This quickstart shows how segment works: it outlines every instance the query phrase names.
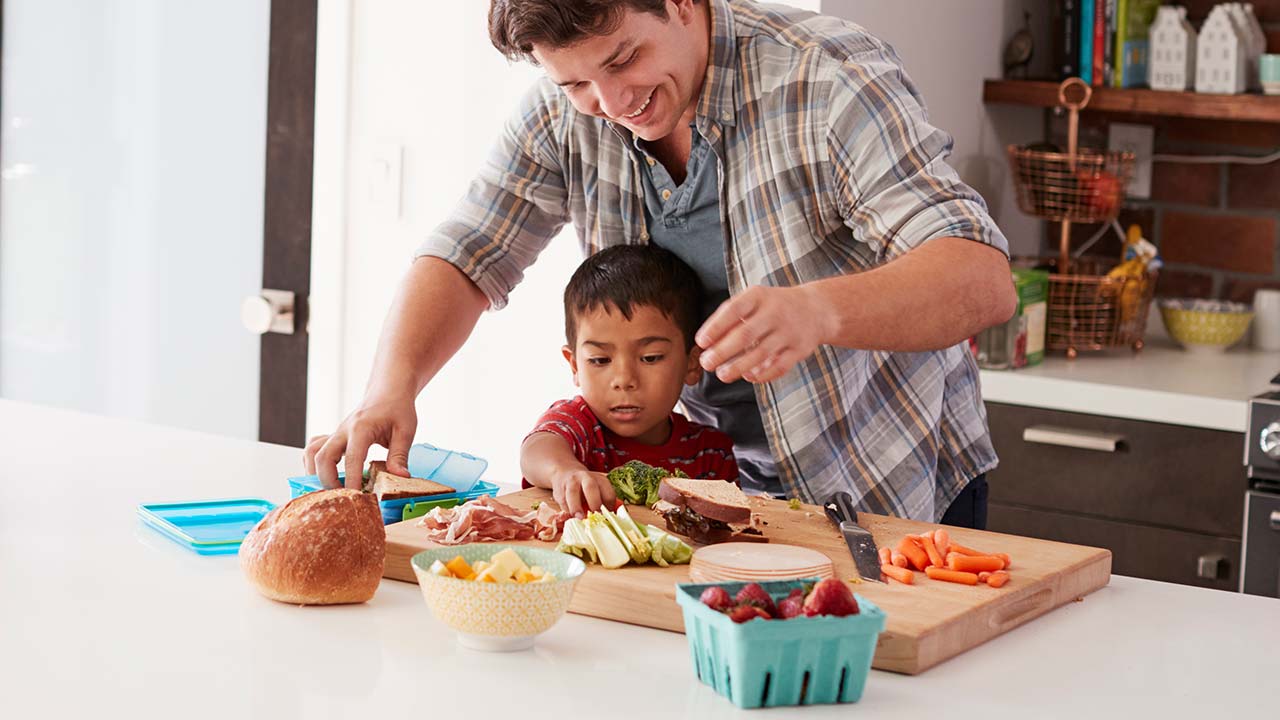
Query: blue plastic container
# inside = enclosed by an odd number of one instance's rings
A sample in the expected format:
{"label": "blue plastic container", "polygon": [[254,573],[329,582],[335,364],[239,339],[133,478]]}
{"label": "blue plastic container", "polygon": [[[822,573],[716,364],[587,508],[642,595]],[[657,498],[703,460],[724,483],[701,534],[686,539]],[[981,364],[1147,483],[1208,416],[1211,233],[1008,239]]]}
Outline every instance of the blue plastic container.
{"label": "blue plastic container", "polygon": [[417,443],[410,447],[407,464],[410,475],[415,478],[422,478],[451,487],[461,493],[469,492],[480,482],[488,464],[484,459],[462,452],[440,448],[428,443]]}
{"label": "blue plastic container", "polygon": [[139,505],[137,511],[142,521],[165,536],[195,552],[206,555],[236,554],[243,540],[254,526],[276,506],[262,499],[242,498],[223,500]]}
{"label": "blue plastic container", "polygon": [[[474,484],[469,491],[455,493],[385,501],[379,504],[384,524],[392,524],[424,515],[433,507],[451,507],[487,494],[496,497],[500,489],[494,484],[482,481]],[[317,474],[288,478],[292,498],[311,492],[321,490],[323,487]]]}
{"label": "blue plastic container", "polygon": [[[821,616],[772,620],[756,619],[740,624],[701,603],[700,596],[706,588],[719,585],[733,597],[746,583],[677,584],[676,598],[681,607],[693,664],[700,680],[741,708],[858,702],[862,694],[875,651],[877,638],[885,626],[885,612],[861,596],[855,595],[860,608],[859,614],[843,617]],[[803,584],[818,582],[817,578],[759,583],[773,598],[780,599]]]}

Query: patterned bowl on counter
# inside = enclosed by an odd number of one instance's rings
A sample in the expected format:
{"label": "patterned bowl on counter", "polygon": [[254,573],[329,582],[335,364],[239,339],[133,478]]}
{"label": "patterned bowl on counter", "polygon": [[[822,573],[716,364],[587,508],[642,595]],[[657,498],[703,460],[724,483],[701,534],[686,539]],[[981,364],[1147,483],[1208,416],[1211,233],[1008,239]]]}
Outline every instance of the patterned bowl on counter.
{"label": "patterned bowl on counter", "polygon": [[1247,331],[1254,314],[1249,306],[1242,303],[1217,300],[1193,299],[1166,299],[1159,302],[1160,313],[1170,336],[1189,351],[1208,352],[1222,352],[1242,339]]}
{"label": "patterned bowl on counter", "polygon": [[[577,581],[585,570],[585,564],[576,557],[552,550],[492,543],[476,543],[421,551],[410,559],[427,605],[435,617],[457,632],[460,644],[473,649],[502,652],[527,649],[532,646],[535,637],[555,624],[567,610]],[[497,552],[512,548],[528,566],[538,566],[558,579],[550,582],[512,583],[492,583],[438,576],[428,571],[435,560],[445,563],[460,555],[471,565],[480,560],[489,561]]]}

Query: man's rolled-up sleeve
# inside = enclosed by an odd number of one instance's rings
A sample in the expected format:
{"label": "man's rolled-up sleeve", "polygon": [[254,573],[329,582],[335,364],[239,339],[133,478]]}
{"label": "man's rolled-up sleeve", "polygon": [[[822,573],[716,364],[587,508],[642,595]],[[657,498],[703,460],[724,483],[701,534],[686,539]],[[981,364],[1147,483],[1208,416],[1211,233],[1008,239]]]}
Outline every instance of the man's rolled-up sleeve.
{"label": "man's rolled-up sleeve", "polygon": [[891,49],[880,45],[877,50],[844,62],[833,77],[828,109],[828,150],[839,211],[855,240],[869,246],[882,263],[937,237],[964,237],[993,247],[1008,255],[1008,242],[994,222],[982,197],[962,180],[946,160],[954,142],[949,134],[929,124],[922,100]]}
{"label": "man's rolled-up sleeve", "polygon": [[556,126],[563,118],[548,93],[559,91],[539,82],[526,94],[463,197],[446,220],[434,229],[417,249],[414,257],[432,256],[447,260],[469,277],[486,296],[492,311],[504,307],[512,290],[523,278],[524,272],[568,220],[567,197],[556,139]]}

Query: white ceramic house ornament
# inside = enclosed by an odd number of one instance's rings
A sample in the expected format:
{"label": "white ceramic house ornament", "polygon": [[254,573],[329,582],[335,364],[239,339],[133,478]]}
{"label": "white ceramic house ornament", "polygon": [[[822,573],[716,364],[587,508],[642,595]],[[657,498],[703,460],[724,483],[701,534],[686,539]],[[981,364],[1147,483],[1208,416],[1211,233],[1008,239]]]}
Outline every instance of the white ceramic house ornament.
{"label": "white ceramic house ornament", "polygon": [[1185,91],[1194,87],[1196,76],[1197,32],[1186,18],[1186,8],[1179,6],[1161,6],[1149,32],[1150,43],[1148,73],[1148,84],[1154,90]]}
{"label": "white ceramic house ornament", "polygon": [[1198,38],[1195,81],[1195,90],[1200,93],[1231,94],[1245,92],[1248,45],[1227,5],[1221,4],[1214,7],[1201,29]]}
{"label": "white ceramic house ornament", "polygon": [[1261,84],[1259,72],[1260,57],[1266,52],[1266,36],[1254,12],[1252,3],[1231,3],[1233,12],[1242,36],[1246,41],[1249,51],[1246,60],[1246,89],[1253,91],[1261,90]]}

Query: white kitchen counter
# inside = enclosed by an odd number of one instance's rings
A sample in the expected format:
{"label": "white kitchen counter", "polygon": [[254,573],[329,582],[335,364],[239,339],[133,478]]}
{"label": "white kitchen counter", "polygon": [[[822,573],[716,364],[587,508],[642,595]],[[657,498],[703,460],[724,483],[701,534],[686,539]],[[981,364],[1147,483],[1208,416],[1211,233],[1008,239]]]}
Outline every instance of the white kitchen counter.
{"label": "white kitchen counter", "polygon": [[1215,355],[1199,355],[1186,352],[1169,339],[1149,336],[1147,346],[1138,354],[1124,348],[1098,353],[1082,353],[1076,360],[1068,360],[1060,353],[1049,354],[1041,365],[1009,371],[981,370],[983,396],[986,401],[1238,432],[1245,432],[1248,398],[1270,389],[1269,380],[1280,372],[1280,353],[1241,348]]}
{"label": "white kitchen counter", "polygon": [[[250,496],[281,502],[289,496],[285,478],[300,470],[300,451],[0,401],[0,717],[96,717],[258,718],[671,717],[711,718],[744,714],[697,681],[691,670],[684,636],[570,615],[541,637],[533,650],[508,656],[460,650],[449,631],[431,617],[415,586],[386,579],[370,604],[306,609],[275,603],[258,596],[242,578],[235,557],[201,557],[142,527],[134,512],[138,503]],[[1274,715],[1274,689],[1280,670],[1280,601],[1115,576],[1110,586],[915,677],[873,671],[860,704],[784,710],[750,717],[1004,718],[1155,717],[1262,717]]]}

